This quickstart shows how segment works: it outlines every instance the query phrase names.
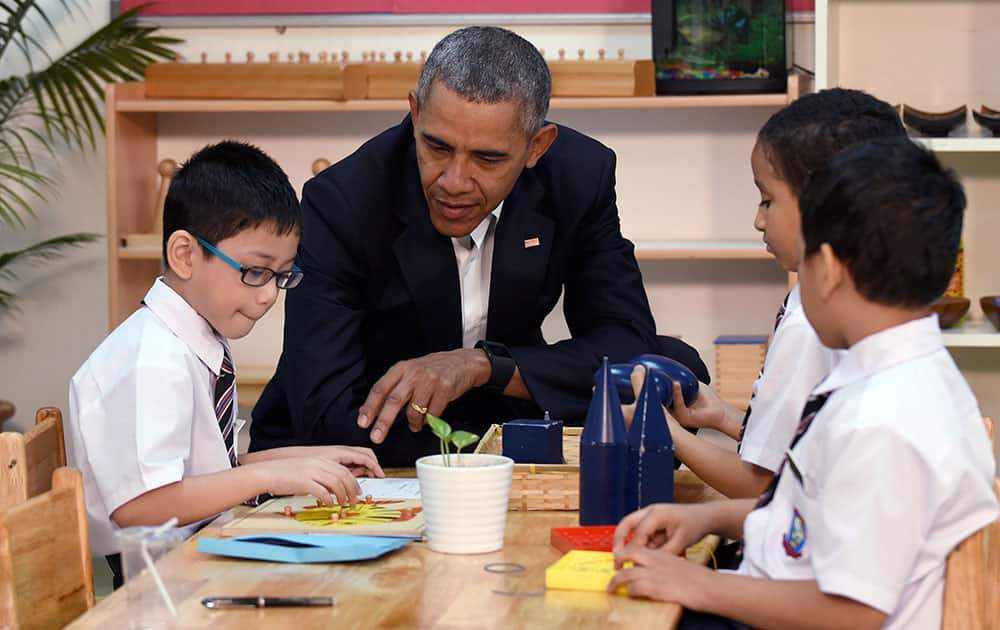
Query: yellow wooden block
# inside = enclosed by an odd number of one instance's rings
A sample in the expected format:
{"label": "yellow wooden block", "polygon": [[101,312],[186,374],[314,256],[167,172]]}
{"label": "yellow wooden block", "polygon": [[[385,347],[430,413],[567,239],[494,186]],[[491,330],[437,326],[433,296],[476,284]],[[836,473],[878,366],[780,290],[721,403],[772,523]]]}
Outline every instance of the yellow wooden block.
{"label": "yellow wooden block", "polygon": [[614,553],[605,551],[571,550],[556,562],[547,568],[545,582],[547,589],[551,589],[604,592],[609,582],[616,572],[614,565]]}

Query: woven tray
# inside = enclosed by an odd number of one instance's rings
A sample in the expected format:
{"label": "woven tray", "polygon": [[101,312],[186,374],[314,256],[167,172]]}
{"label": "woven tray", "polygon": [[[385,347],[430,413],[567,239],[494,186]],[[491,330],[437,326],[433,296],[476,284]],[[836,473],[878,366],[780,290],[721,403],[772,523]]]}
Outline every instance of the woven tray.
{"label": "woven tray", "polygon": [[[515,511],[538,510],[579,510],[579,461],[580,439],[582,427],[565,427],[563,434],[563,455],[566,463],[561,465],[549,464],[515,464],[514,467],[509,502],[509,510]],[[480,441],[475,453],[502,454],[502,430],[500,425],[493,424]]]}

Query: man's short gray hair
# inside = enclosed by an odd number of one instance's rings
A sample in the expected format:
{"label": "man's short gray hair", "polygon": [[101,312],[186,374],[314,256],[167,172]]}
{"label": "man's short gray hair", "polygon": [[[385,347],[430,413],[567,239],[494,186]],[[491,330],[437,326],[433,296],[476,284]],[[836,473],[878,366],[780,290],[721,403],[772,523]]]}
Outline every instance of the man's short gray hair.
{"label": "man's short gray hair", "polygon": [[417,93],[418,107],[426,102],[434,81],[440,81],[450,89],[472,102],[495,103],[512,100],[520,101],[522,126],[530,137],[541,128],[547,116],[551,91],[551,79],[547,64],[537,49],[525,39],[511,31],[502,28],[471,26],[452,32],[436,44],[426,61],[419,79]]}

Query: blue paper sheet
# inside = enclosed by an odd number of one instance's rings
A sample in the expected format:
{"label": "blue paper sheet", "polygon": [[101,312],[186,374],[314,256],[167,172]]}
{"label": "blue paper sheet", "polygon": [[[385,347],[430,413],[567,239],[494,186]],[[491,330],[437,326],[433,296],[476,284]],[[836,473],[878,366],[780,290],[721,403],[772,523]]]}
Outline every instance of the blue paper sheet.
{"label": "blue paper sheet", "polygon": [[407,537],[367,536],[339,534],[275,534],[250,535],[224,539],[200,538],[198,548],[200,552],[226,556],[278,562],[301,563],[345,562],[373,559],[402,547],[419,538]]}

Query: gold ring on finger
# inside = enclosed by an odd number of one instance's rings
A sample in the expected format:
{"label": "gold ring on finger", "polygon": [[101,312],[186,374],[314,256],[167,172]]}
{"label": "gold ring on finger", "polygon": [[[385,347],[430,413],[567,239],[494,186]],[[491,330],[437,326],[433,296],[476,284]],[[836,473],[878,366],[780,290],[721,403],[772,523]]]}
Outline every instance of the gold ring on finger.
{"label": "gold ring on finger", "polygon": [[423,415],[426,415],[428,412],[428,407],[419,405],[414,402],[411,402],[410,405],[414,410]]}

